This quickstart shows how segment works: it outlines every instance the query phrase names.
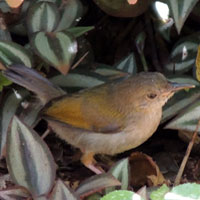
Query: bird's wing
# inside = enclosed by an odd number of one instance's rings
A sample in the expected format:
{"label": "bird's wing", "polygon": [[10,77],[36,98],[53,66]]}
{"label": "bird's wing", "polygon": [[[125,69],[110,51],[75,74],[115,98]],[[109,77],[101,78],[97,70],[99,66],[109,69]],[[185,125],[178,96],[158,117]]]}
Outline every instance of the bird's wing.
{"label": "bird's wing", "polygon": [[45,116],[50,117],[57,120],[78,128],[85,129],[92,131],[103,133],[114,133],[120,131],[123,127],[124,121],[124,117],[122,113],[118,110],[116,105],[113,104],[113,99],[108,98],[108,92],[104,86],[99,88],[91,89],[85,92],[80,93],[69,96],[66,95],[58,99],[53,100],[50,104],[47,105],[43,112]]}

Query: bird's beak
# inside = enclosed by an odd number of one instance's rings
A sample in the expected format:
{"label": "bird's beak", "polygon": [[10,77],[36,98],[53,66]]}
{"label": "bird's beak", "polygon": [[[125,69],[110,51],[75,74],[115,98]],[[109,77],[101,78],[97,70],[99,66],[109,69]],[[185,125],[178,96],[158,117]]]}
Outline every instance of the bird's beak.
{"label": "bird's beak", "polygon": [[183,83],[169,82],[171,86],[170,90],[174,92],[184,89],[195,88],[195,86],[196,85]]}

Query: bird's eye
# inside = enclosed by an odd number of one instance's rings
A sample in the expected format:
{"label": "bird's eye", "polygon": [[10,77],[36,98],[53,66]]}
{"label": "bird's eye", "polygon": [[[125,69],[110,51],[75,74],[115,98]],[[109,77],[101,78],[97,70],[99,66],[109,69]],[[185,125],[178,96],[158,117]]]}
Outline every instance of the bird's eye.
{"label": "bird's eye", "polygon": [[154,93],[150,93],[146,96],[150,99],[155,99],[157,96],[158,95]]}

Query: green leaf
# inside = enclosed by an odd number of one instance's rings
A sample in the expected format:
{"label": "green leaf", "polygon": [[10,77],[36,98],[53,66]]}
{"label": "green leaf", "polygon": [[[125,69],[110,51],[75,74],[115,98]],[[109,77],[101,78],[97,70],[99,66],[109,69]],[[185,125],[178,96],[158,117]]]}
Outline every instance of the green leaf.
{"label": "green leaf", "polygon": [[91,195],[91,192],[94,193],[104,188],[113,186],[117,186],[121,185],[119,181],[110,174],[106,173],[103,174],[97,175],[96,175],[89,178],[84,181],[80,184],[76,190],[76,193],[80,196],[84,196],[88,194],[89,192]]}
{"label": "green leaf", "polygon": [[26,49],[22,46],[16,43],[8,41],[0,41],[0,61],[5,65],[10,65],[14,63],[17,64],[23,64],[29,67],[32,67],[33,61],[32,55],[31,55],[30,51]]}
{"label": "green leaf", "polygon": [[88,26],[84,27],[85,26],[81,27],[83,26],[80,26],[76,27],[69,28],[65,31],[72,33],[70,34],[73,34],[74,38],[75,36],[76,38],[81,36],[89,31],[94,29],[96,27],[92,26]]}
{"label": "green leaf", "polygon": [[195,65],[195,61],[197,52],[198,45],[198,41],[191,41],[187,40],[183,41],[182,40],[176,44],[171,53],[170,58],[172,62],[168,64],[165,66],[166,70],[172,73],[181,74],[189,70]]}
{"label": "green leaf", "polygon": [[60,16],[59,15],[59,11],[55,4],[50,2],[37,2],[39,3],[34,3],[28,10],[26,22],[28,30],[30,34],[37,32],[42,31],[50,32],[54,30],[58,24]]}
{"label": "green leaf", "polygon": [[174,20],[177,31],[180,34],[182,28],[188,16],[197,2],[199,1],[197,0],[168,0],[167,2],[169,6],[170,10]]}
{"label": "green leaf", "polygon": [[132,53],[126,57],[116,64],[114,66],[115,68],[120,70],[124,72],[126,72],[132,74],[136,74],[137,70],[137,67],[135,59],[134,53]]}
{"label": "green leaf", "polygon": [[80,88],[87,88],[96,86],[104,83],[105,81],[99,77],[90,76],[85,74],[77,73],[70,73],[66,75],[68,76],[62,75],[58,75],[52,78],[51,77],[51,82],[52,82],[56,85],[57,85],[62,88],[67,88],[71,87]]}
{"label": "green leaf", "polygon": [[7,132],[9,124],[13,116],[17,110],[24,98],[29,94],[28,91],[24,90],[25,89],[21,89],[19,90],[15,90],[7,93],[5,97],[2,100],[0,106],[0,144],[0,154],[2,157],[3,151],[3,149],[5,146],[7,136]]}
{"label": "green leaf", "polygon": [[[191,131],[195,131],[198,121],[200,117],[199,112],[200,114],[200,102],[198,99],[197,101],[187,108],[184,112],[180,113],[177,117],[170,122],[169,123],[165,128],[172,129],[184,130]],[[200,132],[200,129],[199,130]]]}
{"label": "green leaf", "polygon": [[1,72],[0,73],[0,92],[1,92],[4,86],[8,86],[8,85],[12,84],[12,82],[3,76]]}
{"label": "green leaf", "polygon": [[164,200],[164,197],[167,192],[169,192],[169,189],[165,184],[163,185],[158,189],[152,192],[150,195],[151,200]]}
{"label": "green leaf", "polygon": [[50,197],[49,200],[62,200],[66,199],[67,200],[67,199],[72,200],[79,200],[80,198],[66,185],[59,179],[58,181],[57,179],[56,185],[54,187]]}
{"label": "green leaf", "polygon": [[67,1],[63,1],[63,3],[61,7],[60,14],[61,12],[61,18],[58,25],[56,29],[56,31],[61,31],[67,28],[74,26],[80,21],[83,14],[83,6],[80,0],[69,0]]}
{"label": "green leaf", "polygon": [[187,184],[183,184],[172,188],[171,192],[167,193],[164,198],[164,200],[181,200],[185,199],[186,200],[186,199],[191,200],[199,200],[200,198],[200,184],[192,183],[185,183]]}
{"label": "green leaf", "polygon": [[[124,159],[123,159],[117,162],[109,171],[109,173],[110,173],[117,179],[121,182],[121,189],[124,190],[128,189],[130,173],[129,172],[129,165],[128,158]],[[106,189],[106,193],[108,193],[116,189],[117,188],[114,187]]]}
{"label": "green leaf", "polygon": [[39,196],[47,194],[51,190],[55,180],[55,171],[56,173],[55,164],[53,158],[46,144],[35,131],[30,128],[23,123],[18,117],[14,116],[12,122],[8,131],[6,151],[7,151],[6,158],[7,163],[10,175],[13,181],[17,184],[22,186],[26,188],[35,196]]}
{"label": "green leaf", "polygon": [[66,74],[67,73],[74,58],[77,52],[77,43],[73,36],[65,31],[65,32],[48,33],[42,32],[37,33],[31,40],[31,43],[34,50],[41,58],[51,65],[52,65],[57,69],[64,74]]}
{"label": "green leaf", "polygon": [[131,191],[124,190],[120,190],[118,191],[114,191],[106,195],[102,198],[99,200],[112,200],[110,199],[117,200],[132,200],[136,199],[139,200],[143,200],[139,195]]}

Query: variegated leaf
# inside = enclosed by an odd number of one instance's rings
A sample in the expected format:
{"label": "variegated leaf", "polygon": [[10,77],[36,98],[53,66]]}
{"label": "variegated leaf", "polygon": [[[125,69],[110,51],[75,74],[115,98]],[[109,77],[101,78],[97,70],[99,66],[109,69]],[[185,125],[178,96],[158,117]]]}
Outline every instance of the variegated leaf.
{"label": "variegated leaf", "polygon": [[181,74],[189,70],[194,66],[195,62],[196,55],[198,46],[198,43],[194,41],[184,40],[186,41],[179,42],[172,51],[171,54],[171,62],[167,65],[165,66],[166,70],[172,73],[173,72],[175,72],[177,74]]}
{"label": "variegated leaf", "polygon": [[66,74],[70,68],[70,66],[77,52],[77,43],[71,33],[64,32],[48,33],[43,32],[39,32],[32,38],[31,43],[33,48],[38,55],[48,63],[53,66],[57,69],[64,74]]}
{"label": "variegated leaf", "polygon": [[74,26],[80,21],[83,14],[83,6],[80,0],[66,0],[68,1],[63,1],[60,12],[61,14],[61,18],[56,29],[56,31],[61,31],[72,26]]}
{"label": "variegated leaf", "polygon": [[2,103],[0,105],[0,143],[0,154],[2,157],[3,151],[3,149],[5,146],[7,136],[7,132],[9,124],[13,116],[17,110],[24,97],[26,97],[28,94],[29,93],[25,90],[22,89],[17,91],[15,90],[10,92],[2,99]]}
{"label": "variegated leaf", "polygon": [[134,53],[132,53],[120,61],[116,64],[114,66],[115,68],[120,70],[124,72],[130,73],[131,74],[135,74],[137,71],[137,67],[135,59]]}
{"label": "variegated leaf", "polygon": [[31,54],[29,50],[26,49],[22,46],[16,43],[8,41],[0,41],[0,61],[5,65],[10,65],[14,63],[17,64],[23,64],[29,67],[32,67],[33,63],[33,59]]}
{"label": "variegated leaf", "polygon": [[31,34],[36,32],[43,31],[50,32],[54,30],[58,24],[60,16],[59,13],[57,6],[54,3],[50,2],[45,2],[41,1],[43,2],[38,2],[33,4],[28,10],[26,22],[29,33],[31,33]]}
{"label": "variegated leaf", "polygon": [[47,194],[51,190],[55,180],[55,171],[56,173],[55,164],[53,158],[46,144],[35,131],[31,129],[22,122],[18,117],[14,116],[8,132],[6,150],[7,151],[6,158],[7,163],[10,175],[12,179],[15,183],[24,187],[28,189],[35,197]]}
{"label": "variegated leaf", "polygon": [[[193,131],[191,132],[195,131],[198,121],[200,118],[200,102],[198,99],[195,104],[194,102],[186,111],[181,113],[174,119],[169,123],[167,125],[165,128],[172,129],[182,130]],[[200,132],[200,127],[199,130]]]}
{"label": "variegated leaf", "polygon": [[195,5],[198,1],[199,0],[167,0],[167,2],[169,6],[171,13],[175,22],[176,28],[178,33],[180,33],[181,30],[185,22],[185,21]]}
{"label": "variegated leaf", "polygon": [[193,103],[193,102],[199,98],[200,98],[200,92],[199,94],[200,84],[196,80],[186,76],[182,77],[180,76],[176,76],[178,77],[169,78],[170,81],[180,83],[187,83],[192,84],[196,86],[196,88],[192,89],[188,90],[190,91],[182,90],[176,93],[175,94],[167,103],[164,107],[163,110],[162,121],[161,121],[162,123],[178,114],[179,113],[186,107]]}
{"label": "variegated leaf", "polygon": [[50,197],[49,200],[62,200],[66,199],[67,200],[67,199],[72,200],[80,200],[80,198],[76,195],[74,191],[71,190],[73,189],[71,189],[60,180],[57,180],[56,185],[54,187]]}

